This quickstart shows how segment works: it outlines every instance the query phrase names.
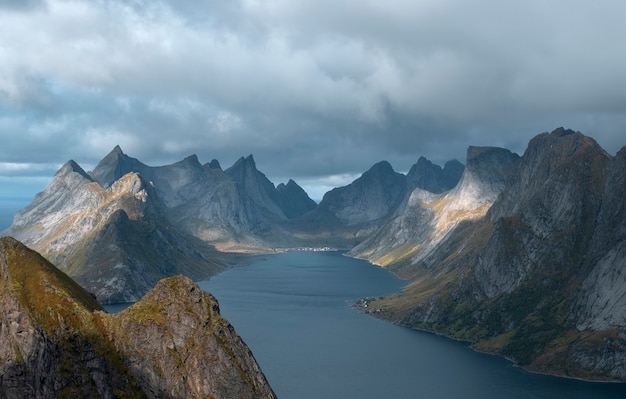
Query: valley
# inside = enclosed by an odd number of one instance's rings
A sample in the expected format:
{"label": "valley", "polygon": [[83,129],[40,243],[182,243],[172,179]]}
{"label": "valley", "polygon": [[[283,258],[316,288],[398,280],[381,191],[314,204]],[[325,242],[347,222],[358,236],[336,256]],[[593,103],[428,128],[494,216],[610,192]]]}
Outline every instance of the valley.
{"label": "valley", "polygon": [[256,166],[253,156],[242,157],[226,170],[215,159],[203,165],[195,154],[171,165],[153,167],[125,154],[118,145],[89,173],[69,160],[30,204],[16,214],[14,224],[1,234],[11,236],[42,254],[104,303],[135,302],[163,278],[183,273],[198,282],[236,265],[234,254],[273,253],[299,248],[330,248],[348,251],[348,255],[378,264],[409,282],[402,291],[368,302],[368,312],[399,325],[471,341],[476,349],[505,356],[531,371],[599,381],[626,381],[626,148],[611,156],[588,135],[561,128],[535,136],[522,155],[498,147],[469,147],[464,164],[453,160],[440,167],[421,157],[407,174],[397,173],[387,161],[378,162],[350,184],[330,190],[317,205],[294,180],[275,186]]}

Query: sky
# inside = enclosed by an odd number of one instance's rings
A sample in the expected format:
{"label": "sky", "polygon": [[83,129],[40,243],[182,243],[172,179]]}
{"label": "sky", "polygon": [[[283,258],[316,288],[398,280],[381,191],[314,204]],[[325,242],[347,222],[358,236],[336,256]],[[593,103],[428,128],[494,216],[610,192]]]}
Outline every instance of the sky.
{"label": "sky", "polygon": [[467,146],[500,146],[521,154],[532,136],[561,126],[577,130],[596,139],[612,155],[626,143],[626,1],[532,0],[519,1],[485,0],[170,0],[133,1],[105,0],[0,0],[0,197],[30,197],[42,190],[56,170],[71,158],[89,171],[118,143],[125,153],[153,166],[172,163],[196,153],[203,164],[217,158],[225,168],[242,156],[253,154],[259,169],[276,184],[294,178],[317,201],[327,189],[347,184],[378,161],[388,160],[398,172],[406,172],[421,155],[440,165],[452,158],[464,162]]}

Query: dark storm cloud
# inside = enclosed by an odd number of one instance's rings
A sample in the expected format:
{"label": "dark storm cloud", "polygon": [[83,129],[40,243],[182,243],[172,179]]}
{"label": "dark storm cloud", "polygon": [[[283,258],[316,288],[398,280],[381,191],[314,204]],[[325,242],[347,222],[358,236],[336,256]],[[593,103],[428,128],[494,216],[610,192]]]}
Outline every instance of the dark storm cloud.
{"label": "dark storm cloud", "polygon": [[1,175],[28,174],[39,175],[71,158],[89,168],[118,143],[127,153],[153,165],[172,162],[195,152],[204,163],[216,157],[227,167],[239,157],[253,153],[258,165],[275,183],[290,177],[325,186],[348,180],[385,158],[399,171],[405,171],[422,155],[440,164],[453,157],[463,161],[468,145],[496,145],[521,153],[532,136],[562,125],[594,136],[611,154],[626,143],[626,58],[621,38],[626,37],[626,25],[621,21],[626,9],[622,1],[530,1],[513,3],[489,0],[296,1],[289,0],[193,1],[0,1],[0,151]]}
{"label": "dark storm cloud", "polygon": [[0,0],[0,9],[19,11],[31,10],[35,8],[45,6],[45,0]]}

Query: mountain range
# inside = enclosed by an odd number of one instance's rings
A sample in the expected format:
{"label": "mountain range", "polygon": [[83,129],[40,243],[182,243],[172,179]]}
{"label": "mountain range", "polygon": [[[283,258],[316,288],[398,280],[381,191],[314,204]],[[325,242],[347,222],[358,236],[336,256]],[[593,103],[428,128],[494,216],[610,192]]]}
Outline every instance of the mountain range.
{"label": "mountain range", "polygon": [[224,171],[216,159],[202,166],[195,154],[170,166],[150,167],[127,155],[117,146],[89,174],[71,160],[56,174],[49,186],[16,216],[12,227],[3,234],[15,237],[54,262],[99,299],[106,302],[135,301],[164,276],[182,273],[198,279],[221,271],[230,264],[225,251],[272,251],[300,247],[333,247],[383,266],[410,282],[401,293],[367,302],[367,311],[398,324],[431,331],[472,342],[476,349],[507,356],[530,370],[591,379],[626,381],[626,147],[612,157],[589,136],[561,128],[533,137],[522,156],[500,147],[469,147],[465,165],[455,160],[438,167],[422,156],[407,174],[397,173],[386,160],[375,164],[351,184],[333,189],[316,205],[293,180],[276,187],[258,170],[252,156],[243,157]]}
{"label": "mountain range", "polygon": [[[464,205],[483,201],[486,206],[470,209],[460,205],[467,196],[461,194],[467,175],[476,173],[480,167],[469,160],[461,184],[442,197],[429,195],[415,198],[413,215],[423,213],[421,228],[428,236],[413,236],[398,250],[391,235],[399,233],[403,215],[396,219],[371,242],[366,242],[352,251],[354,255],[368,258],[386,265],[394,272],[411,280],[402,293],[368,303],[368,311],[403,325],[432,331],[472,342],[475,348],[509,357],[530,370],[593,379],[626,380],[626,146],[614,156],[609,155],[592,138],[563,128],[536,136],[519,159],[509,154],[500,154],[485,164],[492,173],[482,174],[480,187],[491,187]],[[449,226],[450,209],[461,212],[458,224],[450,229],[440,229],[440,225]]]}

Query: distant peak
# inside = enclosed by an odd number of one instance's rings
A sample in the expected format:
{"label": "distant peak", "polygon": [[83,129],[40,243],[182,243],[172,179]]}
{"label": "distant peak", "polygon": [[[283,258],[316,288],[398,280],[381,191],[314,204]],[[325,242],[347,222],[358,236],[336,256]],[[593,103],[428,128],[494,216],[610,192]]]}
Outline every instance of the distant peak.
{"label": "distant peak", "polygon": [[417,165],[421,165],[423,164],[428,165],[432,165],[432,162],[423,156],[421,156],[418,158]]}
{"label": "distant peak", "polygon": [[389,162],[384,160],[375,164],[371,167],[369,171],[372,172],[377,172],[392,173],[394,172],[393,168]]}
{"label": "distant peak", "polygon": [[249,154],[245,159],[245,161],[246,163],[256,167],[256,164],[252,154]]}
{"label": "distant peak", "polygon": [[418,174],[431,173],[434,171],[437,172],[441,170],[441,167],[432,163],[431,161],[424,157],[420,156],[416,164],[412,165],[408,173],[409,176]]}
{"label": "distant peak", "polygon": [[276,187],[279,191],[283,190],[294,189],[301,189],[301,188],[293,179],[289,179],[287,183],[281,183]]}
{"label": "distant peak", "polygon": [[184,158],[183,162],[195,164],[200,164],[199,160],[196,154],[192,154],[185,158]]}
{"label": "distant peak", "polygon": [[94,181],[93,180],[84,170],[84,169],[73,160],[69,160],[69,161],[65,163],[57,173],[58,174],[64,174],[64,175],[72,172],[80,174],[81,176],[90,181]]}
{"label": "distant peak", "polygon": [[209,168],[214,169],[222,169],[220,164],[218,160],[217,159],[213,159],[212,161],[207,164]]}
{"label": "distant peak", "polygon": [[241,167],[247,167],[256,168],[256,165],[254,159],[252,155],[248,155],[247,157],[240,157],[230,169],[235,169]]}
{"label": "distant peak", "polygon": [[116,155],[124,155],[124,153],[119,145],[116,145],[110,153],[111,155],[115,154]]}

